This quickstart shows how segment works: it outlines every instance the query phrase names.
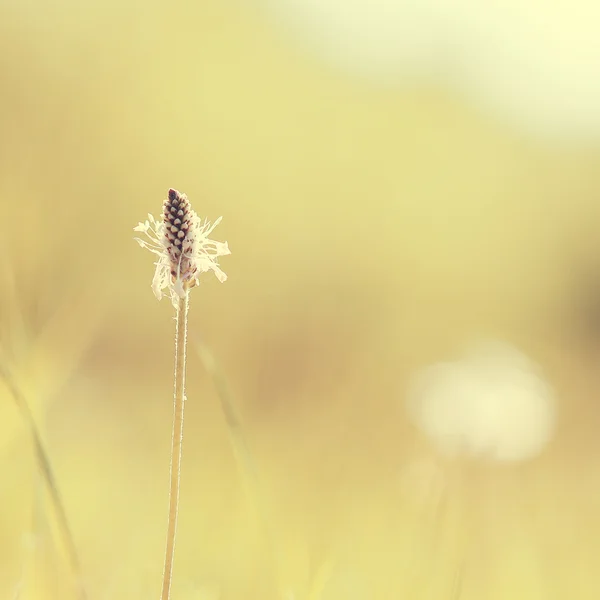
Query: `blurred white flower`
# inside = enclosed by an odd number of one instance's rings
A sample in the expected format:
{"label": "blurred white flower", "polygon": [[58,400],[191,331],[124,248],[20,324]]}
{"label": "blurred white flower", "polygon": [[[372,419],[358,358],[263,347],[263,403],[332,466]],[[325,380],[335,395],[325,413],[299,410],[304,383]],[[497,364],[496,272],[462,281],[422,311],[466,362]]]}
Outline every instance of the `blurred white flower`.
{"label": "blurred white flower", "polygon": [[263,0],[278,22],[305,46],[333,64],[350,72],[391,82],[399,75],[405,75],[407,70],[416,72],[435,64],[438,59],[446,30],[442,8],[436,0],[422,0],[418,2],[403,0]]}
{"label": "blurred white flower", "polygon": [[456,87],[464,92],[467,98],[485,110],[532,133],[548,138],[599,138],[600,134],[600,4],[593,0],[576,0],[551,2],[510,0],[499,3],[477,3],[472,0],[461,0],[465,9],[457,13],[456,33],[464,50],[460,66],[456,71]]}
{"label": "blurred white flower", "polygon": [[415,423],[444,454],[483,457],[499,461],[518,461],[533,458],[541,452],[553,434],[556,416],[556,401],[552,389],[541,377],[536,366],[524,355],[511,346],[498,342],[491,342],[474,348],[458,361],[435,364],[417,374],[410,388],[407,399],[409,413]]}
{"label": "blurred white flower", "polygon": [[164,290],[168,290],[173,304],[177,307],[177,298],[184,296],[186,290],[199,284],[199,274],[212,270],[220,282],[226,281],[227,276],[218,266],[218,257],[230,254],[227,242],[212,241],[208,236],[220,222],[221,217],[211,225],[206,219],[203,224],[191,207],[186,195],[171,189],[163,205],[163,219],[159,221],[149,214],[146,221],[137,225],[133,230],[145,234],[148,240],[134,238],[138,243],[158,256],[152,288],[157,298],[161,300]]}
{"label": "blurred white flower", "polygon": [[598,41],[600,17],[600,3],[593,0],[560,0],[550,3],[539,0],[505,0],[501,2],[480,2],[475,0],[260,0],[267,7],[278,23],[309,49],[340,69],[387,84],[403,83],[407,77],[433,78],[434,83],[449,84],[485,110],[534,134],[571,137],[600,137],[600,45]]}

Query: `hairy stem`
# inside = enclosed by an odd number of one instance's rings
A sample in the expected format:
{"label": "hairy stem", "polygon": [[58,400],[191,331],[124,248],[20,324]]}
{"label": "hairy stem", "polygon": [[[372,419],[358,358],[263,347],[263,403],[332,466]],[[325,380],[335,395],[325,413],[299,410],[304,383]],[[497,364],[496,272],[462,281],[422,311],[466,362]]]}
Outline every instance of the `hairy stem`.
{"label": "hairy stem", "polygon": [[179,501],[184,415],[185,391],[187,324],[189,301],[187,289],[184,297],[178,300],[176,319],[175,352],[174,403],[170,474],[169,512],[161,600],[169,600],[170,596],[172,577]]}

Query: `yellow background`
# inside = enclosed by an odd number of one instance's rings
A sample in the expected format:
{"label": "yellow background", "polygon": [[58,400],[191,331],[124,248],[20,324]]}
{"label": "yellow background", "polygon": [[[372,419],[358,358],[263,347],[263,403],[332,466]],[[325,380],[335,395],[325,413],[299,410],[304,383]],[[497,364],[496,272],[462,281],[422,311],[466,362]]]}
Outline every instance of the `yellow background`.
{"label": "yellow background", "polygon": [[[600,248],[600,153],[596,147],[536,142],[435,84],[381,89],[339,74],[305,53],[250,5],[230,2],[31,2],[0,5],[0,181],[2,270],[0,312],[3,360],[16,374],[43,432],[73,530],[91,600],[158,598],[166,523],[172,387],[173,314],[168,299],[158,303],[150,290],[153,257],[134,244],[132,228],[149,212],[158,215],[169,186],[186,192],[200,216],[224,218],[212,237],[228,241],[233,254],[220,262],[229,279],[223,286],[210,276],[191,296],[191,331],[211,347],[236,397],[260,477],[263,509],[273,533],[270,545],[243,486],[213,383],[190,347],[181,503],[173,599],[280,599],[278,588],[306,599],[315,571],[329,575],[321,599],[453,598],[454,580],[462,573],[462,599],[597,599],[600,593],[599,550],[598,337],[588,326]],[[445,463],[409,424],[403,410],[405,388],[415,368],[450,357],[474,335],[500,337],[518,345],[539,363],[561,400],[555,441],[538,460],[511,467]],[[10,598],[19,579],[25,583],[20,598],[72,598],[73,587],[35,464],[30,437],[7,389],[0,387],[0,598]]]}

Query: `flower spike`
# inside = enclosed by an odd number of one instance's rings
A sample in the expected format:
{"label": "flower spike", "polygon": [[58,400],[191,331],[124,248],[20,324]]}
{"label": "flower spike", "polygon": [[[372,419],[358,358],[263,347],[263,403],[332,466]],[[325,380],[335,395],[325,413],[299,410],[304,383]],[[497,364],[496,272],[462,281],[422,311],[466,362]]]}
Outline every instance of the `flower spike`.
{"label": "flower spike", "polygon": [[219,242],[207,238],[220,221],[221,217],[212,225],[207,221],[202,222],[191,206],[186,194],[181,193],[174,189],[170,189],[167,198],[163,204],[162,220],[157,220],[150,214],[145,222],[137,225],[133,230],[144,234],[147,239],[135,238],[138,243],[158,256],[152,288],[159,301],[166,289],[176,307],[178,298],[184,297],[186,291],[199,284],[199,277],[202,272],[212,271],[220,282],[226,281],[227,276],[218,266],[218,257],[230,254],[227,242]]}

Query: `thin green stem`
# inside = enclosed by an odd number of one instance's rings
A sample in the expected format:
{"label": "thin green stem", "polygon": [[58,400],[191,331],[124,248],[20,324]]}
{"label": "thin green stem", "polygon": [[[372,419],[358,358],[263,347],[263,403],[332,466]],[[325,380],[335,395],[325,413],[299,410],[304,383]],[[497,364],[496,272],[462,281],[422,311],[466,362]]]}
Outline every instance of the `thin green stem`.
{"label": "thin green stem", "polygon": [[170,596],[174,557],[180,488],[180,477],[182,454],[185,393],[186,355],[187,333],[187,323],[189,303],[189,295],[186,290],[184,298],[179,298],[176,317],[174,395],[174,407],[170,471],[169,512],[161,600],[170,600]]}

